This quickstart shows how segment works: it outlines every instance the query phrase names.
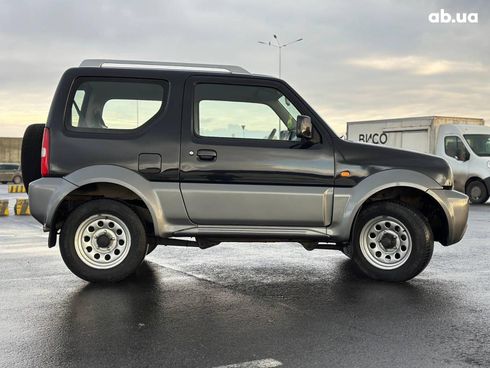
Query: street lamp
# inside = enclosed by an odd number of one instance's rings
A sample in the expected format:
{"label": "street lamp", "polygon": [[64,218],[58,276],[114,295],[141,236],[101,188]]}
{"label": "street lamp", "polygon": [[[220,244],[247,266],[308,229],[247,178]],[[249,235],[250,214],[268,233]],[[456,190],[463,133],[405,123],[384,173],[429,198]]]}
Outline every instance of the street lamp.
{"label": "street lamp", "polygon": [[267,42],[263,41],[258,41],[258,43],[263,44],[269,46],[275,47],[278,49],[279,63],[279,78],[281,78],[282,60],[282,56],[281,54],[282,48],[295,43],[299,42],[303,40],[303,38],[300,38],[290,42],[283,44],[280,43],[277,35],[275,33],[273,36],[277,44],[275,44],[270,41]]}
{"label": "street lamp", "polygon": [[[277,44],[275,44],[270,41],[267,42],[263,41],[258,41],[258,43],[263,44],[269,46],[276,47],[278,50],[278,63],[279,67],[278,70],[279,78],[281,78],[282,64],[282,48],[295,43],[299,42],[303,40],[303,38],[301,38],[282,44],[279,41],[278,37],[275,33],[273,36]],[[281,131],[282,123],[280,118],[279,120],[278,130],[277,132],[278,138],[276,139],[280,140],[281,136]]]}

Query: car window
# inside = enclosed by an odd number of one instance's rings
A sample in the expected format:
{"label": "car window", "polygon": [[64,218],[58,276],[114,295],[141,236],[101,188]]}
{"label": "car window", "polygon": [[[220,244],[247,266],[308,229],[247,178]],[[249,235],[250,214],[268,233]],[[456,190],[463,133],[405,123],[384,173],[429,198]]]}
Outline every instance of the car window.
{"label": "car window", "polygon": [[147,80],[117,80],[100,78],[96,80],[84,80],[78,86],[72,99],[69,125],[74,128],[100,129],[102,131],[107,129],[124,130],[136,129],[148,122],[161,111],[163,111],[169,86],[166,82]]}
{"label": "car window", "polygon": [[484,157],[490,157],[490,134],[465,134],[464,137],[472,150],[476,155]]}
{"label": "car window", "polygon": [[102,116],[104,123],[114,129],[128,129],[140,126],[152,118],[159,110],[161,106],[161,101],[141,100],[119,99],[110,99],[104,106]]}
{"label": "car window", "polygon": [[78,126],[80,118],[81,113],[81,109],[83,105],[84,95],[85,97],[85,91],[80,89],[75,92],[75,94],[72,105],[72,125],[74,126]]}
{"label": "car window", "polygon": [[195,90],[195,122],[194,127],[195,133],[201,136],[213,137],[273,140],[280,140],[289,141],[298,139],[295,135],[296,121],[299,111],[281,92],[273,88],[256,86],[225,85],[217,84],[198,84]]}
{"label": "car window", "polygon": [[0,164],[0,170],[9,171],[14,171],[18,169],[18,165],[14,164]]}
{"label": "car window", "polygon": [[455,136],[446,136],[444,142],[446,155],[455,159],[459,161],[467,161],[469,158],[469,153],[462,141],[459,137]]}

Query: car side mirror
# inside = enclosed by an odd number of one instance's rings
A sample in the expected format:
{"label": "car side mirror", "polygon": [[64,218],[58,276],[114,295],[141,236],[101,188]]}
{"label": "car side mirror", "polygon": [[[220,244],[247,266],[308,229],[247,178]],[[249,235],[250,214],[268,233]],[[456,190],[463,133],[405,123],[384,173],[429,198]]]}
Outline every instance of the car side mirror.
{"label": "car side mirror", "polygon": [[296,135],[297,137],[307,139],[307,140],[312,139],[313,135],[313,129],[311,119],[309,116],[303,115],[298,115],[296,125]]}

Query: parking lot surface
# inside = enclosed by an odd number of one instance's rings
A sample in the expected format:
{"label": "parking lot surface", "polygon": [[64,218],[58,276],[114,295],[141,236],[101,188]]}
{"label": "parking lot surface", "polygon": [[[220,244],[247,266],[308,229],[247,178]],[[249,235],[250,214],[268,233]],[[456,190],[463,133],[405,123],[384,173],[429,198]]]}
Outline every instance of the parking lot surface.
{"label": "parking lot surface", "polygon": [[[308,253],[296,243],[264,244],[225,244],[206,250],[163,246],[156,249],[133,277],[121,283],[110,285],[89,284],[73,276],[62,262],[58,248],[47,249],[47,236],[30,216],[0,217],[0,367],[7,367],[224,367],[490,367],[490,294],[489,247],[490,204],[471,207],[468,231],[463,241],[451,247],[436,245],[433,258],[427,269],[412,281],[400,284],[374,282],[354,273],[347,258],[339,252],[316,250]],[[4,198],[5,186],[0,186],[0,199]]]}

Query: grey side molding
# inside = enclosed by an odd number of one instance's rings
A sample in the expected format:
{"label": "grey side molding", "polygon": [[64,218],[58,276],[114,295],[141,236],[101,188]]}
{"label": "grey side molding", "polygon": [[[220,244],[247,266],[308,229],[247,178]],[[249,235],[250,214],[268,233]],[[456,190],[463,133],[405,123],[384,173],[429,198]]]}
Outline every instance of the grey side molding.
{"label": "grey side molding", "polygon": [[111,183],[120,185],[130,190],[139,196],[147,206],[153,219],[156,235],[163,237],[168,236],[176,231],[195,226],[188,218],[181,195],[178,182],[150,182],[137,173],[128,169],[112,165],[97,165],[83,168],[72,173],[64,178],[78,187],[88,184],[95,183]]}
{"label": "grey side molding", "polygon": [[50,228],[51,227],[54,216],[59,205],[68,194],[77,189],[77,186],[62,178],[46,177],[34,181],[29,184],[29,205],[32,216],[46,228]]}
{"label": "grey side molding", "polygon": [[[328,236],[335,241],[344,242],[350,239],[351,230],[356,216],[359,210],[366,200],[375,194],[385,189],[396,187],[410,187],[426,193],[429,189],[443,189],[434,179],[415,171],[400,169],[393,169],[380,172],[369,176],[354,187],[346,188],[336,187],[334,191],[333,210],[333,216],[331,225],[327,229]],[[428,193],[432,195],[433,191]]]}
{"label": "grey side molding", "polygon": [[119,166],[105,165],[98,165],[83,168],[72,173],[63,178],[43,178],[31,183],[29,195],[33,216],[47,228],[51,227],[54,216],[59,205],[64,198],[79,187],[94,183],[110,183],[119,185],[128,189],[138,195],[148,208],[152,218],[157,236],[166,237],[177,231],[187,229],[195,226],[188,218],[180,192],[179,183],[173,182],[150,182],[137,173]]}

